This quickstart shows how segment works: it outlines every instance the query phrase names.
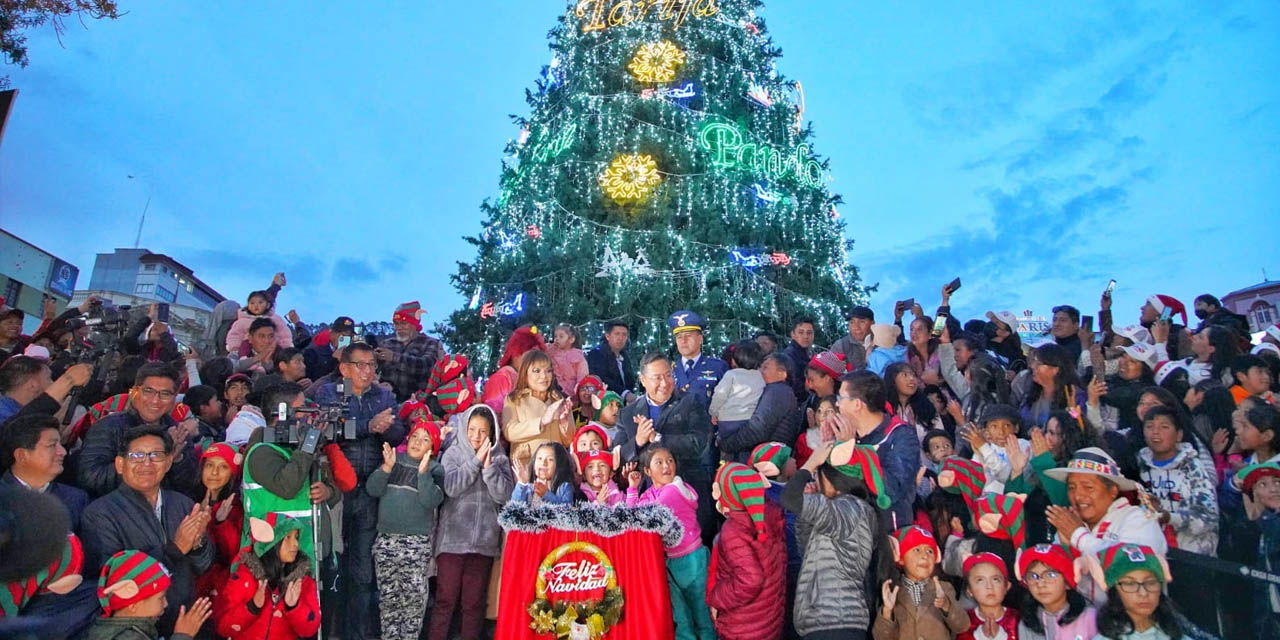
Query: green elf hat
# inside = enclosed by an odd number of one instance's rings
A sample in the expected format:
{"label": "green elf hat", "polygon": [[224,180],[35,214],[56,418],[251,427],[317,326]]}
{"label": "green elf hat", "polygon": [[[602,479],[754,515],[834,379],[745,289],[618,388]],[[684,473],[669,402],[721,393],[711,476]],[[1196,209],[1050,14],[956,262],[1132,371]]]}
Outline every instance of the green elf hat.
{"label": "green elf hat", "polygon": [[841,473],[863,480],[870,491],[876,495],[876,504],[881,509],[888,509],[892,502],[886,491],[883,472],[879,458],[874,447],[856,444],[856,441],[851,440],[834,445],[827,462]]}
{"label": "green elf hat", "polygon": [[985,534],[994,538],[1011,540],[1015,547],[1022,547],[1025,539],[1025,524],[1023,514],[1025,495],[1017,494],[998,495],[993,493],[989,493],[973,501],[971,507],[973,511],[972,515],[979,529]]}
{"label": "green elf hat", "polygon": [[74,534],[69,534],[67,542],[59,556],[55,557],[51,563],[34,575],[22,580],[17,580],[0,586],[0,618],[17,616],[22,608],[37,594],[52,593],[64,596],[83,582],[80,573],[84,561],[83,549],[79,540]]}
{"label": "green elf hat", "polygon": [[261,558],[273,547],[285,538],[288,533],[295,530],[301,531],[305,528],[302,521],[277,512],[270,512],[263,518],[250,518],[250,531],[253,542],[253,553]]}
{"label": "green elf hat", "polygon": [[792,454],[792,448],[777,442],[767,442],[756,446],[750,454],[749,461],[752,467],[768,478],[778,477]]}
{"label": "green elf hat", "polygon": [[1254,486],[1257,481],[1265,477],[1280,477],[1280,464],[1273,462],[1266,462],[1247,466],[1239,470],[1236,474],[1235,479],[1244,494],[1252,496]]}
{"label": "green elf hat", "polygon": [[98,599],[104,610],[104,616],[108,616],[112,613],[153,596],[168,589],[170,585],[170,574],[159,561],[143,552],[135,550],[125,550],[116,553],[103,565],[98,583]]}
{"label": "green elf hat", "polygon": [[476,389],[468,376],[462,376],[444,383],[434,391],[443,411],[450,415],[457,414],[471,407],[476,399]]}
{"label": "green elf hat", "polygon": [[1148,546],[1127,543],[1106,548],[1099,556],[1099,563],[1094,563],[1090,568],[1096,582],[1105,583],[1108,588],[1115,586],[1120,579],[1132,571],[1144,569],[1150,571],[1162,584],[1173,581],[1165,558]]}
{"label": "green elf hat", "polygon": [[594,410],[593,416],[593,420],[599,420],[604,408],[614,402],[618,403],[620,407],[624,404],[621,396],[615,392],[610,390],[602,390],[592,396],[592,406]]}
{"label": "green elf hat", "polygon": [[713,497],[729,511],[746,511],[755,526],[758,541],[763,541],[767,539],[764,520],[766,482],[760,473],[740,463],[724,463],[718,470],[715,479]]}

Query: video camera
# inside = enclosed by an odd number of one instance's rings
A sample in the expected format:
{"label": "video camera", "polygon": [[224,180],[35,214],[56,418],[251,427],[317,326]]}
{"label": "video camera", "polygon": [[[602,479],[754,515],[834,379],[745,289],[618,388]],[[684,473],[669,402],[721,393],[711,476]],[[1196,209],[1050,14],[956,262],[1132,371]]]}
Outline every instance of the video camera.
{"label": "video camera", "polygon": [[316,408],[300,407],[291,411],[286,403],[281,402],[276,409],[277,417],[275,424],[265,428],[263,441],[267,443],[295,447],[307,453],[314,453],[323,442],[335,442],[357,438],[356,425],[350,411],[351,384],[349,379],[343,379],[337,386],[339,400]]}
{"label": "video camera", "polygon": [[109,352],[118,351],[129,324],[131,307],[127,305],[114,306],[110,301],[95,300],[90,303],[88,311],[79,318],[91,332],[87,339],[91,347],[77,340],[73,340],[70,349],[73,356],[78,362],[94,362]]}

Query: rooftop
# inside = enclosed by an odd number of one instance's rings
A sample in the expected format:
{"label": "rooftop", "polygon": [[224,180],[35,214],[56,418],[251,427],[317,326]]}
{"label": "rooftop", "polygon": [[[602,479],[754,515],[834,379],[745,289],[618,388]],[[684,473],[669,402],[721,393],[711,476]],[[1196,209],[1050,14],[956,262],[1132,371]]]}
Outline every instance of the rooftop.
{"label": "rooftop", "polygon": [[1263,280],[1263,282],[1229,293],[1223,298],[1233,298],[1246,295],[1253,293],[1259,293],[1280,288],[1280,281]]}

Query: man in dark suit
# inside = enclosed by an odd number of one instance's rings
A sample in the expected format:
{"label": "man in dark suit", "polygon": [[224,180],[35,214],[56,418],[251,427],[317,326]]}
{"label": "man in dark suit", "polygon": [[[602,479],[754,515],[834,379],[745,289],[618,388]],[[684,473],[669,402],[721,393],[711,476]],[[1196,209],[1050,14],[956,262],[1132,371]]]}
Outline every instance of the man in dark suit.
{"label": "man in dark suit", "polygon": [[66,451],[61,444],[60,422],[54,417],[46,413],[17,417],[8,425],[0,445],[0,467],[4,472],[0,479],[0,486],[17,486],[56,497],[66,507],[70,520],[72,532],[79,532],[81,515],[89,500],[87,493],[76,487],[53,481],[62,473]]}
{"label": "man in dark suit", "polygon": [[795,319],[792,324],[791,335],[792,341],[783,352],[789,359],[788,381],[794,392],[798,402],[806,400],[809,392],[805,386],[805,371],[813,354],[812,349],[815,339],[815,323],[813,318],[802,316]]}
{"label": "man in dark suit", "polygon": [[623,409],[618,420],[619,431],[614,443],[621,448],[620,455],[623,461],[635,461],[649,446],[660,445],[669,450],[676,462],[678,475],[698,493],[698,519],[704,541],[709,545],[714,538],[718,523],[711,494],[711,478],[704,467],[703,460],[710,446],[713,431],[707,409],[694,394],[676,392],[671,362],[664,354],[653,352],[640,359],[640,380],[646,393]]}
{"label": "man in dark suit", "polygon": [[635,387],[636,378],[633,365],[627,350],[629,338],[629,329],[626,323],[619,320],[607,322],[602,342],[586,356],[589,372],[598,377],[605,383],[606,387],[626,399]]}

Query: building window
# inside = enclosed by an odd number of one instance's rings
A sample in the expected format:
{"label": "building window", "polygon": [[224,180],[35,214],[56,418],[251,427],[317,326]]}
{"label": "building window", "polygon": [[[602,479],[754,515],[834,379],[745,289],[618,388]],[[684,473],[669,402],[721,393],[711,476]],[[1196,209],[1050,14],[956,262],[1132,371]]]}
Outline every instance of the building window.
{"label": "building window", "polygon": [[185,287],[188,293],[193,293],[194,291],[194,287],[193,283],[189,282],[185,283]]}
{"label": "building window", "polygon": [[153,284],[137,284],[135,287],[135,294],[152,294],[155,288]]}
{"label": "building window", "polygon": [[5,288],[4,297],[5,301],[5,305],[12,308],[17,306],[19,301],[19,297],[22,287],[22,283],[13,279],[9,279],[8,283]]}
{"label": "building window", "polygon": [[1255,309],[1254,316],[1255,314],[1256,325],[1259,329],[1263,329],[1276,323],[1276,311],[1274,307],[1268,306],[1260,306]]}
{"label": "building window", "polygon": [[156,267],[156,263],[149,263],[143,265],[143,270],[146,271],[155,271]]}
{"label": "building window", "polygon": [[156,286],[156,297],[159,299],[173,303],[176,298],[176,292],[169,290],[162,286]]}

